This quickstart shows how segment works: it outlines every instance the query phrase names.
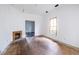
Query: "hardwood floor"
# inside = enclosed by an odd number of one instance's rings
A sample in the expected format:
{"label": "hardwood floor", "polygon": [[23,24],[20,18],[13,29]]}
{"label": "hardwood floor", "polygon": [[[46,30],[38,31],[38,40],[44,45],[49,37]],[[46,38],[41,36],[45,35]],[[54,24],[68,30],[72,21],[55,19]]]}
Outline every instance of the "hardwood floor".
{"label": "hardwood floor", "polygon": [[[56,41],[53,40],[53,45],[56,47],[52,47],[53,49],[51,50],[54,50],[51,52],[56,52],[56,56],[57,54],[60,55],[79,55],[79,49],[68,45],[60,42]],[[47,37],[40,37],[40,39],[45,39],[46,41]],[[55,50],[57,49],[57,51],[54,51]],[[50,39],[49,37],[48,39]],[[56,44],[55,45],[55,43],[56,43]]]}
{"label": "hardwood floor", "polygon": [[67,46],[63,44],[59,44],[60,47],[63,54],[64,55],[79,55],[79,49],[75,49],[71,47]]}
{"label": "hardwood floor", "polygon": [[65,44],[55,41],[51,40],[50,38],[44,37],[36,37],[32,39],[33,40],[28,43],[26,39],[22,39],[15,41],[14,41],[6,48],[2,54],[3,55],[79,55],[79,49],[78,49],[68,46]]}
{"label": "hardwood floor", "polygon": [[41,36],[38,37],[44,37],[49,39],[57,43],[60,48],[61,52],[62,50],[62,55],[79,55],[79,48],[74,47],[70,45],[57,41],[49,37],[41,35]]}

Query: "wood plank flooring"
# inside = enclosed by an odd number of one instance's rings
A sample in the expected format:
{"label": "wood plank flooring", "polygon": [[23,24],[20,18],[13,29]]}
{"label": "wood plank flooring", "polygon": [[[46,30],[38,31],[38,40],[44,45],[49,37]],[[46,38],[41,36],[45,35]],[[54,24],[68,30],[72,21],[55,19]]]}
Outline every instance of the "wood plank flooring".
{"label": "wood plank flooring", "polygon": [[25,39],[21,39],[13,42],[3,51],[2,55],[79,55],[79,49],[73,48],[69,46],[68,46],[65,44],[57,42],[55,42],[49,38],[43,37],[37,37],[33,38],[31,42],[27,43],[27,40]]}
{"label": "wood plank flooring", "polygon": [[44,37],[49,39],[57,43],[60,48],[62,52],[62,55],[79,55],[79,48],[77,48],[73,46],[60,42],[49,37],[42,35],[38,37]]}
{"label": "wood plank flooring", "polygon": [[67,46],[63,44],[57,44],[59,45],[61,50],[64,56],[65,55],[79,55],[79,49],[77,49]]}

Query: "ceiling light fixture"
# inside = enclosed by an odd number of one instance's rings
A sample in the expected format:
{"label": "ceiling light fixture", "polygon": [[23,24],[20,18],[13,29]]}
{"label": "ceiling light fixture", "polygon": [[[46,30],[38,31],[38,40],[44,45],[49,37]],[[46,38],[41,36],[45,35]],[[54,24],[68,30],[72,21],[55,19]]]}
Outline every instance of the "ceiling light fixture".
{"label": "ceiling light fixture", "polygon": [[45,13],[48,13],[48,11],[45,11]]}
{"label": "ceiling light fixture", "polygon": [[57,4],[53,7],[58,7],[60,5],[58,4]]}

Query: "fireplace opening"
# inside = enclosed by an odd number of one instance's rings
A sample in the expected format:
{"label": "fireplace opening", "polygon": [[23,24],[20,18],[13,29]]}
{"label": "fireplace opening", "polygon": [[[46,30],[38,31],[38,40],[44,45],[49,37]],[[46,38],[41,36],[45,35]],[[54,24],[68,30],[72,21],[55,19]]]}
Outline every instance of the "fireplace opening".
{"label": "fireplace opening", "polygon": [[22,31],[14,31],[13,34],[13,40],[16,40],[21,38],[22,36]]}

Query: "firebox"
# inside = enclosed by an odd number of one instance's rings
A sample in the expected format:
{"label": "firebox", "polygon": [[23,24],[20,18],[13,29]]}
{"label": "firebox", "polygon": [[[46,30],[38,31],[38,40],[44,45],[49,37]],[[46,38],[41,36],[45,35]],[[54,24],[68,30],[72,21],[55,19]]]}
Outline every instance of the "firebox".
{"label": "firebox", "polygon": [[20,39],[22,36],[22,31],[15,31],[11,34],[13,34],[13,40]]}

